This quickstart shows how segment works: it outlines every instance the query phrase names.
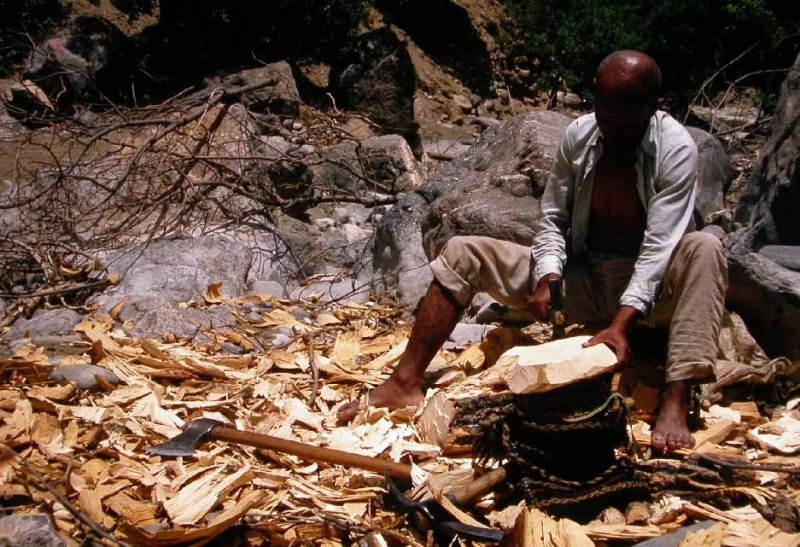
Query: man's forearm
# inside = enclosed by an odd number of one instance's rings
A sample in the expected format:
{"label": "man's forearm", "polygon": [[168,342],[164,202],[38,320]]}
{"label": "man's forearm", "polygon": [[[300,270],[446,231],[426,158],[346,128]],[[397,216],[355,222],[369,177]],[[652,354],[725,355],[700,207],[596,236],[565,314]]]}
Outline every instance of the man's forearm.
{"label": "man's forearm", "polygon": [[620,329],[626,332],[630,330],[641,316],[641,314],[635,307],[622,305],[612,322],[611,327]]}

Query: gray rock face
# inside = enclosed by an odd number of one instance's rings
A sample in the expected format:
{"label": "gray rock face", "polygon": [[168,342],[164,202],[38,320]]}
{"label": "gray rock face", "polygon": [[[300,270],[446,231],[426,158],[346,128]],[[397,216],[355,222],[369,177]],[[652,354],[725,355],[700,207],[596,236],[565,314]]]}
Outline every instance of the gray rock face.
{"label": "gray rock face", "polygon": [[130,249],[111,258],[108,267],[110,273],[119,273],[122,278],[120,284],[110,288],[93,299],[106,312],[121,302],[120,321],[133,321],[132,335],[158,338],[171,333],[183,338],[193,336],[203,328],[213,328],[233,322],[229,314],[180,307],[176,304],[200,298],[212,283],[222,283],[222,293],[229,297],[244,294],[261,282],[278,282],[287,278],[289,272],[296,268],[278,241],[268,234],[231,231],[188,239],[172,239],[153,242],[146,246]]}
{"label": "gray rock face", "polygon": [[350,110],[363,112],[376,123],[394,128],[399,132],[406,134],[406,129],[415,128],[413,105],[413,101],[416,84],[415,70],[405,45],[387,26],[362,35],[353,46],[332,65],[329,78],[331,89],[339,105]]}
{"label": "gray rock face", "polygon": [[96,390],[99,386],[96,376],[99,376],[111,384],[117,384],[121,381],[112,371],[96,365],[88,364],[76,364],[74,365],[65,365],[57,367],[50,375],[50,380],[56,382],[68,382],[77,385],[80,389],[89,390]]}
{"label": "gray rock face", "polygon": [[428,265],[429,261],[423,249],[421,225],[428,212],[429,202],[418,191],[405,194],[381,220],[376,228],[372,254],[375,287],[382,291],[395,293],[405,305],[414,307],[424,295],[433,278],[432,273]]}
{"label": "gray rock face", "polygon": [[140,313],[149,311],[167,303],[185,302],[203,295],[210,284],[222,282],[222,293],[230,297],[245,292],[245,282],[253,260],[253,252],[243,245],[225,237],[213,235],[189,239],[175,239],[152,242],[143,248],[139,247],[120,254],[109,263],[109,273],[119,273],[122,277],[121,282],[103,293],[96,299],[106,311],[121,302],[126,302],[119,316],[123,320],[132,319]]}
{"label": "gray rock face", "polygon": [[693,127],[686,128],[698,147],[698,173],[697,194],[695,207],[704,220],[711,214],[724,208],[724,193],[730,184],[733,174],[729,159],[722,145],[716,137],[701,129]]}
{"label": "gray rock face", "polygon": [[38,312],[30,319],[18,319],[3,337],[3,342],[9,343],[22,338],[30,338],[42,336],[63,335],[71,333],[75,326],[82,321],[82,317],[74,311],[66,309],[55,309],[57,310],[42,311]]}
{"label": "gray rock face", "polygon": [[18,547],[65,547],[66,543],[59,537],[54,529],[49,516],[42,514],[25,516],[11,515],[0,517],[0,545]]}
{"label": "gray rock face", "polygon": [[732,234],[731,238],[734,242],[727,254],[730,281],[727,298],[728,306],[742,316],[751,332],[758,342],[770,356],[785,356],[791,359],[800,359],[800,273],[785,268],[768,258],[750,250],[752,243],[746,229],[740,233]]}
{"label": "gray rock face", "polygon": [[774,116],[772,132],[763,148],[757,165],[737,208],[736,220],[742,224],[750,226],[757,232],[756,237],[758,243],[800,245],[800,141],[800,54],[783,84],[780,98]]}
{"label": "gray rock face", "polygon": [[320,153],[325,161],[311,167],[314,184],[318,187],[362,195],[369,191],[391,194],[411,190],[421,185],[425,175],[421,165],[415,159],[412,151],[405,139],[399,135],[385,135],[368,138],[358,142],[347,142],[329,147]]}
{"label": "gray rock face", "polygon": [[555,151],[570,118],[554,112],[539,112],[517,117],[506,124],[494,126],[486,130],[474,148],[447,164],[421,188],[402,197],[378,225],[373,253],[373,265],[379,286],[396,291],[404,303],[414,306],[424,293],[432,277],[427,264],[453,235],[485,235],[530,245],[539,211],[537,198],[541,195]]}
{"label": "gray rock face", "polygon": [[425,252],[429,258],[434,258],[453,235],[483,235],[530,245],[539,213],[538,198],[542,193],[554,155],[563,132],[572,119],[554,112],[539,112],[514,118],[510,122],[487,129],[474,149],[461,157],[426,185],[425,190],[432,190],[436,198],[430,202],[429,210],[422,227]]}
{"label": "gray rock face", "polygon": [[194,308],[183,308],[169,302],[137,316],[133,321],[134,325],[128,333],[138,338],[161,338],[171,333],[180,339],[190,339],[196,343],[204,343],[210,340],[206,331],[233,324],[235,320],[232,314],[223,308],[214,310],[214,306],[205,311]]}
{"label": "gray rock face", "polygon": [[800,184],[800,96],[800,56],[798,56],[783,85],[773,124],[773,130],[763,149],[757,166],[739,203],[736,220],[747,226],[729,238],[728,251],[730,282],[728,294],[728,304],[731,309],[740,313],[760,345],[772,356],[783,355],[791,359],[800,359],[800,273],[779,265],[797,266],[797,247],[800,243]]}
{"label": "gray rock face", "polygon": [[266,112],[294,116],[298,114],[301,99],[292,72],[291,67],[285,60],[256,68],[245,70],[224,79],[223,86],[246,86],[269,80],[274,81],[274,85],[269,85],[247,93],[243,96],[242,103],[254,112]]}
{"label": "gray rock face", "polygon": [[773,245],[769,246],[765,246],[758,250],[758,254],[767,258],[773,261],[779,265],[795,272],[800,272],[800,246]]}

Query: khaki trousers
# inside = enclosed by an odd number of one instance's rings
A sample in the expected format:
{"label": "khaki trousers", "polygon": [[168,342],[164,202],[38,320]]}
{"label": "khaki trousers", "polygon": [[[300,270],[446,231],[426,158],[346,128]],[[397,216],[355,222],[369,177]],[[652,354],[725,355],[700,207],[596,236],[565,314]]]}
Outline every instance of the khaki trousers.
{"label": "khaki trousers", "polygon": [[[703,232],[694,232],[684,236],[677,245],[669,264],[650,324],[669,327],[669,342],[666,367],[666,381],[690,380],[694,382],[712,382],[728,281],[726,260],[718,238]],[[463,305],[467,306],[477,292],[485,292],[504,305],[523,310],[534,289],[534,261],[529,247],[482,236],[459,236],[451,238],[431,265],[435,279]],[[568,261],[564,276],[564,300],[567,319],[572,323],[610,322],[619,310],[619,300],[630,279],[636,258],[613,258],[591,255],[585,259]]]}

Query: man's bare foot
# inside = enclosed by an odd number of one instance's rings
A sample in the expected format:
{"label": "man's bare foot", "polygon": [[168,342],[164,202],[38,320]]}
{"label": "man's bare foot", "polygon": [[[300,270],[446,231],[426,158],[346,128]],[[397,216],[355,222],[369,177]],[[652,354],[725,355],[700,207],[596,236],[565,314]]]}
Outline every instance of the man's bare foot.
{"label": "man's bare foot", "polygon": [[692,448],[695,443],[687,425],[689,388],[688,381],[678,381],[667,384],[662,394],[661,402],[656,424],[651,436],[652,446],[659,451]]}
{"label": "man's bare foot", "polygon": [[[419,382],[409,385],[399,382],[393,375],[383,383],[368,392],[366,398],[369,406],[395,409],[418,405],[424,401],[424,396],[419,386]],[[362,401],[357,399],[342,406],[337,413],[337,417],[340,422],[349,422],[358,414]]]}

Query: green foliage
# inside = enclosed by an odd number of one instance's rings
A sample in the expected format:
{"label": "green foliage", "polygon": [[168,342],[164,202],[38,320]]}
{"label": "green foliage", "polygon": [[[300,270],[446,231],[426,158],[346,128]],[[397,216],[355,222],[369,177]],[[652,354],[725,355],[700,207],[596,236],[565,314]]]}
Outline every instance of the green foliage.
{"label": "green foliage", "polygon": [[[791,65],[800,45],[800,2],[792,0],[524,0],[506,0],[507,8],[525,35],[509,48],[512,55],[526,57],[532,64],[540,84],[550,89],[562,78],[570,88],[587,94],[597,65],[607,53],[620,49],[637,49],[651,54],[661,65],[668,98],[679,108],[686,104],[706,79],[746,50],[750,49],[740,60],[721,72],[715,82],[720,86],[751,72],[786,68]],[[760,79],[752,76],[745,84],[772,87],[784,77],[767,71]]]}

